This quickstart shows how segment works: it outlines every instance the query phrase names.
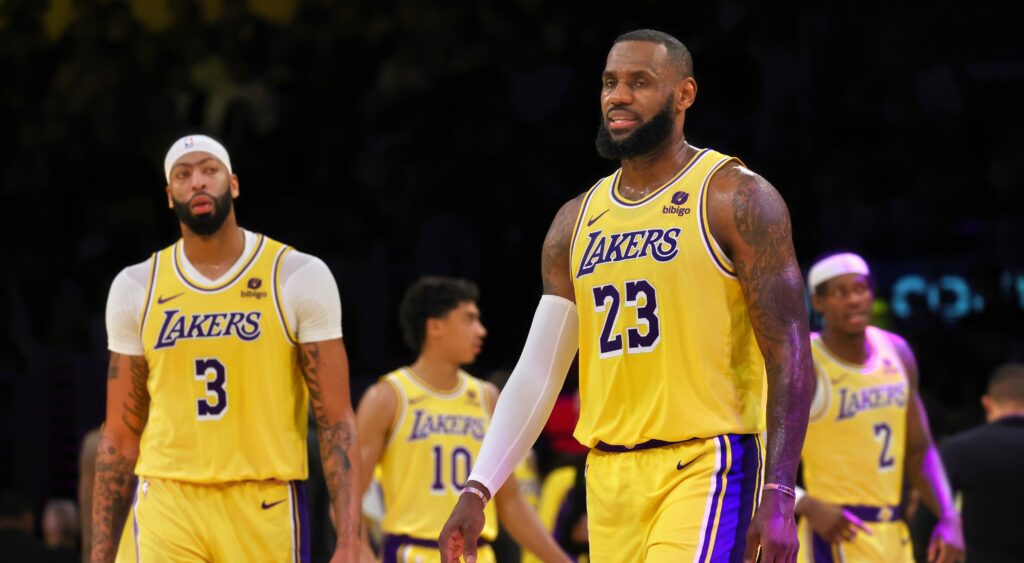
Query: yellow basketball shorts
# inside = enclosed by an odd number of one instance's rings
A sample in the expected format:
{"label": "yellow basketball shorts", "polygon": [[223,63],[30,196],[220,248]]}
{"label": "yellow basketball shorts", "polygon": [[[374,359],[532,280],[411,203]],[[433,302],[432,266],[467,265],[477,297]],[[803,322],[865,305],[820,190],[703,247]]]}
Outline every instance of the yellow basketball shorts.
{"label": "yellow basketball shorts", "polygon": [[164,479],[140,477],[119,547],[117,562],[194,562],[198,561],[233,562],[282,562],[305,563],[310,561],[309,536],[306,513],[307,506],[302,482],[266,481],[248,481],[220,484],[197,484]]}
{"label": "yellow basketball shorts", "polygon": [[840,562],[914,563],[913,547],[907,526],[902,520],[879,522],[855,513],[873,531],[871,536],[859,530],[854,541],[831,545],[824,538],[814,533],[806,519],[801,519],[799,526],[800,549],[798,559],[799,563],[840,563]]}
{"label": "yellow basketball shorts", "polygon": [[[402,535],[395,535],[387,534],[384,538],[381,563],[440,563],[440,554],[437,539],[433,540]],[[496,556],[491,546],[486,543],[478,544],[477,553],[477,563],[496,563]]]}
{"label": "yellow basketball shorts", "polygon": [[741,560],[747,531],[759,498],[763,468],[763,447],[760,435],[724,435],[706,439],[695,439],[648,449],[637,448],[621,453],[593,450],[588,455],[586,475],[590,557],[593,562],[724,562]]}

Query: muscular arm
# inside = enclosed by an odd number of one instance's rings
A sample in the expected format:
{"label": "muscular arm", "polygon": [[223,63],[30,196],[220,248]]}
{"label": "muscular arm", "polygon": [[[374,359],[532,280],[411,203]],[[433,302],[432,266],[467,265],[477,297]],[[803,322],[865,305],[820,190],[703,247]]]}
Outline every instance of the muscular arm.
{"label": "muscular arm", "polygon": [[[381,458],[391,431],[390,427],[396,413],[398,397],[389,383],[379,382],[369,388],[364,394],[357,408],[356,417],[361,459],[361,477],[359,489],[360,496],[365,495],[373,478],[374,470]],[[362,557],[364,561],[372,561],[373,557],[367,531],[363,529],[362,538]]]}
{"label": "muscular arm", "polygon": [[[543,561],[566,562],[570,560],[541,522],[535,510],[527,504],[521,493],[516,479],[513,474],[495,495],[496,508],[499,520],[516,542],[524,549],[531,552]],[[489,382],[486,386],[488,404],[493,413],[498,396],[498,389]]]}
{"label": "muscular arm", "polygon": [[565,203],[555,217],[547,233],[542,251],[541,268],[544,294],[558,296],[575,302],[575,294],[572,280],[570,259],[571,251],[571,245],[576,219],[585,194]]}
{"label": "muscular arm", "polygon": [[352,463],[359,455],[355,418],[351,404],[347,355],[341,338],[300,344],[300,360],[316,421],[324,476],[330,496],[338,539],[334,559],[341,555],[343,561],[355,561],[358,557],[360,510],[360,496],[358,488],[361,484],[359,463]]}
{"label": "muscular arm", "polygon": [[150,400],[147,388],[148,366],[144,357],[111,353],[108,374],[106,418],[96,451],[95,471],[92,506],[92,562],[112,562],[116,555],[120,537],[128,511],[132,494],[133,472],[139,453],[139,441],[148,417]]}
{"label": "muscular arm", "polygon": [[793,247],[789,214],[781,195],[764,179],[738,164],[731,164],[718,173],[712,181],[709,211],[712,230],[717,240],[724,245],[734,265],[748,307],[755,336],[765,361],[768,383],[767,417],[768,437],[764,482],[794,487],[815,382],[811,356],[804,285]]}
{"label": "muscular arm", "polygon": [[[764,482],[794,488],[814,387],[814,379],[803,280],[794,252],[788,210],[779,193],[764,179],[736,163],[730,163],[712,179],[710,186],[709,221],[713,235],[723,246],[733,263],[749,311],[753,331],[764,359],[767,375],[767,446]],[[776,490],[765,489],[760,505],[748,531],[745,561],[754,561],[759,544],[763,561],[794,561],[798,547],[795,526],[793,499]]]}
{"label": "muscular arm", "polygon": [[891,339],[906,369],[910,391],[908,396],[905,471],[915,489],[919,492],[925,505],[939,518],[955,516],[956,511],[950,486],[941,460],[931,434],[926,412],[919,393],[919,372],[915,356],[905,341],[897,335],[889,334]]}
{"label": "muscular arm", "polygon": [[[560,390],[578,346],[578,325],[570,267],[570,246],[573,227],[582,196],[563,205],[547,234],[542,255],[542,267],[544,291],[520,358],[495,409],[493,418],[467,485],[479,490],[488,499],[497,491],[540,434]],[[475,561],[477,539],[484,525],[483,500],[466,492],[461,495],[439,538],[442,563],[454,562],[463,555]]]}
{"label": "muscular arm", "polygon": [[951,488],[941,458],[932,438],[926,412],[919,394],[919,372],[915,356],[903,338],[890,333],[888,336],[896,349],[907,373],[909,387],[907,417],[907,436],[905,450],[905,471],[915,489],[919,492],[924,503],[938,518],[938,522],[932,534],[928,549],[928,560],[943,563],[961,561],[963,557],[964,543],[960,518],[955,505]]}

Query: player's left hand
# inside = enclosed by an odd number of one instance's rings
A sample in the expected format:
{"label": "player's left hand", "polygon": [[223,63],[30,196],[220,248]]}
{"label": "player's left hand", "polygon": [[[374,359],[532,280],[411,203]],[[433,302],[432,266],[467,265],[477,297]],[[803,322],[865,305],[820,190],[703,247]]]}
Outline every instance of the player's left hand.
{"label": "player's left hand", "polygon": [[961,524],[959,517],[941,518],[934,529],[929,543],[928,554],[928,563],[959,563],[964,561],[965,550]]}
{"label": "player's left hand", "polygon": [[[794,511],[794,499],[776,490],[766,490],[763,495],[759,506],[749,527],[746,539],[746,548],[744,554],[744,563],[753,563],[757,561],[764,563],[795,563],[799,546]],[[760,548],[760,558],[757,557]]]}

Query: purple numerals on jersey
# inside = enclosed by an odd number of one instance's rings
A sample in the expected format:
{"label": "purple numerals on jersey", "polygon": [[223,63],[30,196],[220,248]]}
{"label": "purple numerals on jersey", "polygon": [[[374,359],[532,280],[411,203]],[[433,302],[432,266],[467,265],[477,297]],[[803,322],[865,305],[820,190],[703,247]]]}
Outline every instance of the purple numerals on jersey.
{"label": "purple numerals on jersey", "polygon": [[[625,285],[625,298],[624,306],[636,310],[636,324],[626,329],[627,353],[649,352],[654,349],[660,340],[660,324],[658,316],[657,298],[655,289],[646,279],[627,281]],[[607,312],[599,343],[600,358],[606,358],[616,356],[623,353],[623,336],[614,332],[620,309],[620,293],[616,285],[603,285],[592,288],[595,301],[595,310],[599,313]]]}
{"label": "purple numerals on jersey", "polygon": [[[449,470],[450,483],[454,494],[459,494],[466,485],[472,464],[472,453],[467,449],[460,446],[451,451],[449,460],[450,464]],[[443,445],[433,445],[432,450],[434,464],[434,474],[431,489],[432,494],[445,494],[447,487],[445,482],[444,465],[445,457]]]}
{"label": "purple numerals on jersey", "polygon": [[[197,417],[201,420],[213,420],[220,419],[227,410],[226,373],[226,368],[220,361],[214,358],[201,358],[195,360],[195,379],[206,382],[206,399],[197,399]],[[209,376],[212,370],[213,378]]]}
{"label": "purple numerals on jersey", "polygon": [[890,451],[892,432],[891,427],[886,423],[877,423],[874,427],[875,438],[883,443],[879,459],[879,465],[880,469],[890,469],[894,466],[895,460]]}
{"label": "purple numerals on jersey", "polygon": [[604,358],[618,355],[622,353],[622,338],[620,334],[612,335],[619,311],[620,297],[618,289],[613,285],[605,285],[592,288],[595,301],[595,310],[600,313],[607,311],[605,322],[599,341],[600,351],[600,357]]}

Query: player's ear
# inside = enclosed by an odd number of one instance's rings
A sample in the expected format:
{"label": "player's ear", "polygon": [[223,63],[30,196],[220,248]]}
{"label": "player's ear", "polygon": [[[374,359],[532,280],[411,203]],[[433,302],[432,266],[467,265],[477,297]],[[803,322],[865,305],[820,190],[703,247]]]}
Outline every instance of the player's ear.
{"label": "player's ear", "polygon": [[239,190],[239,183],[237,174],[231,174],[230,188],[233,199],[238,198],[240,193]]}
{"label": "player's ear", "polygon": [[695,101],[697,90],[697,84],[693,77],[683,77],[677,84],[675,90],[676,101],[676,106],[679,111],[684,111],[691,107]]}
{"label": "player's ear", "polygon": [[166,195],[167,193],[168,207],[169,209],[173,209],[174,205],[173,198],[171,193],[171,189],[170,185],[167,185],[165,189]]}
{"label": "player's ear", "polygon": [[993,420],[995,407],[991,398],[987,395],[983,395],[981,398],[981,402],[986,415],[986,420],[990,422]]}
{"label": "player's ear", "polygon": [[812,308],[815,312],[819,314],[823,314],[823,298],[819,296],[816,292],[811,294],[811,302]]}

